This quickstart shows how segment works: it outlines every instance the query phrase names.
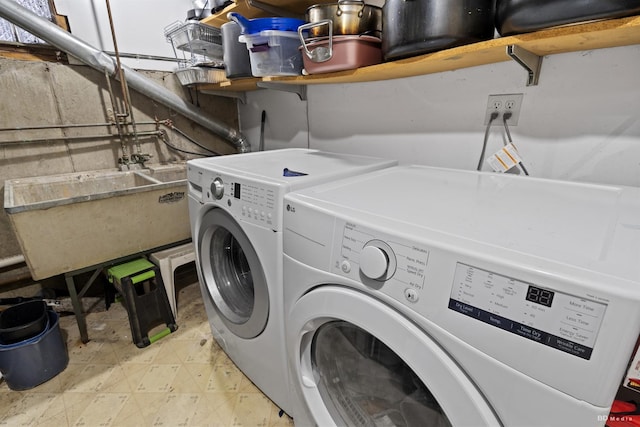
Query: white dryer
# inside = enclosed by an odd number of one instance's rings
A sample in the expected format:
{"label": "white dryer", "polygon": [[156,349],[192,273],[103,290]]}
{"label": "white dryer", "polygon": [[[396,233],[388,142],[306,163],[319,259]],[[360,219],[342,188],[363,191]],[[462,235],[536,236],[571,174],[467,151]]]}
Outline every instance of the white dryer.
{"label": "white dryer", "polygon": [[286,336],[294,402],[293,421],[300,426],[603,426],[640,332],[640,189],[553,181],[525,177],[423,167],[397,167],[285,195],[284,246]]}
{"label": "white dryer", "polygon": [[304,149],[287,149],[192,160],[187,165],[189,188],[189,209],[199,277],[204,301],[214,337],[227,354],[252,382],[286,412],[290,412],[287,369],[284,342],[282,271],[282,203],[284,194],[290,191],[395,165],[397,162],[368,157],[336,154]]}

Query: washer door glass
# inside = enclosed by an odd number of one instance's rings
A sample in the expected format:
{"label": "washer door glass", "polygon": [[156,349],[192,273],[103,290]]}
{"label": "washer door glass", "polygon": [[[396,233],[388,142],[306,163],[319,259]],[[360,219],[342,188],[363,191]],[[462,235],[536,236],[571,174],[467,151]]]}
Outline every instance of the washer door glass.
{"label": "washer door glass", "polygon": [[206,286],[217,310],[225,324],[234,334],[243,338],[253,338],[263,331],[268,320],[269,300],[267,284],[263,270],[256,252],[248,237],[237,222],[228,214],[220,209],[213,209],[204,214],[198,237],[201,268]]}
{"label": "washer door glass", "polygon": [[324,324],[317,330],[312,341],[311,358],[314,374],[318,380],[318,389],[333,419],[339,424],[358,426],[428,426],[447,427],[451,424],[433,395],[408,365],[395,353],[381,341],[359,327],[343,321],[333,321]]}

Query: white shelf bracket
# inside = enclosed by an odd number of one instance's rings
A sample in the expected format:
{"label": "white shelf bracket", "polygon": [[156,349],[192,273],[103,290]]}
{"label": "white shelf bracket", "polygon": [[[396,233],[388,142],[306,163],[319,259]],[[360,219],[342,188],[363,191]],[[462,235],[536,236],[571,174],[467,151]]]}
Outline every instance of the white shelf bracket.
{"label": "white shelf bracket", "polygon": [[298,95],[301,101],[307,101],[307,89],[306,85],[297,85],[280,83],[276,82],[258,81],[256,83],[258,87],[275,90],[294,93]]}
{"label": "white shelf bracket", "polygon": [[527,70],[528,76],[527,86],[535,86],[538,84],[542,61],[542,57],[516,45],[507,45],[507,55],[510,57]]}

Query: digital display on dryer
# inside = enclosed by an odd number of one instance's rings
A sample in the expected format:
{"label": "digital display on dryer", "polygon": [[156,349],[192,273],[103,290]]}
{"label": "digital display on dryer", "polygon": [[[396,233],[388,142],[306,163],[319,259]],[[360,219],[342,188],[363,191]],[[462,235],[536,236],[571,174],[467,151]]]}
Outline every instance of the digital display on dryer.
{"label": "digital display on dryer", "polygon": [[552,307],[551,306],[555,292],[533,286],[529,286],[527,292],[526,296],[526,300],[532,302],[548,307]]}
{"label": "digital display on dryer", "polygon": [[239,183],[234,183],[234,190],[233,192],[234,198],[239,199],[241,199],[241,184]]}

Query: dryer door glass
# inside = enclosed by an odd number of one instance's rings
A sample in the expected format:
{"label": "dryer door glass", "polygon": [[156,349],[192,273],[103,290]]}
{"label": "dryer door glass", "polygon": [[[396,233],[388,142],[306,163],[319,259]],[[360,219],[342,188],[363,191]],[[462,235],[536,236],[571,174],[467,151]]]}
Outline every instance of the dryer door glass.
{"label": "dryer door glass", "polygon": [[267,282],[260,260],[251,242],[242,228],[230,215],[220,209],[213,209],[205,213],[198,233],[199,261],[204,282],[215,307],[225,325],[237,336],[248,339],[256,337],[263,331],[268,321],[269,307],[269,298]]}
{"label": "dryer door glass", "polygon": [[411,368],[395,353],[381,341],[361,328],[344,321],[332,321],[321,326],[316,332],[312,341],[311,360],[315,378],[319,379],[318,390],[327,408],[338,425],[367,426],[430,426],[445,427],[451,424],[433,395]]}

